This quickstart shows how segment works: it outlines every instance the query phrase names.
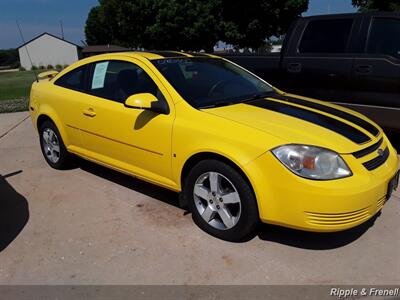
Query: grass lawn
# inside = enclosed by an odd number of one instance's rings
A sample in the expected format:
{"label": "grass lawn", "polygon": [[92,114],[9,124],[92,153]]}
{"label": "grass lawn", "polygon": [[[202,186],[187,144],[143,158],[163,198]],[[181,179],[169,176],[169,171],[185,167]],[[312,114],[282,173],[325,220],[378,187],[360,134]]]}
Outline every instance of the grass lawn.
{"label": "grass lawn", "polygon": [[[28,109],[28,99],[31,85],[35,78],[33,71],[16,71],[14,72],[0,72],[0,112],[4,112],[21,111]],[[42,72],[45,70],[41,70],[37,72]]]}
{"label": "grass lawn", "polygon": [[21,98],[29,96],[30,87],[33,81],[35,81],[35,77],[33,71],[16,71],[14,72],[0,72],[0,100],[7,100]]}

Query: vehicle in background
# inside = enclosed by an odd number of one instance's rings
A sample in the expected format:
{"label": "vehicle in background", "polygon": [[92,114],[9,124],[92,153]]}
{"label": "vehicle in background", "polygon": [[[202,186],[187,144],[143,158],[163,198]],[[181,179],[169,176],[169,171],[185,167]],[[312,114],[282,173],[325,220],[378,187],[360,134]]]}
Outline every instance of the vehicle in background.
{"label": "vehicle in background", "polygon": [[338,103],[365,114],[382,126],[400,130],[400,13],[376,12],[360,13],[305,17],[297,19],[291,26],[285,38],[281,53],[273,53],[266,55],[232,54],[226,54],[222,56],[250,70],[275,86],[285,91]]}

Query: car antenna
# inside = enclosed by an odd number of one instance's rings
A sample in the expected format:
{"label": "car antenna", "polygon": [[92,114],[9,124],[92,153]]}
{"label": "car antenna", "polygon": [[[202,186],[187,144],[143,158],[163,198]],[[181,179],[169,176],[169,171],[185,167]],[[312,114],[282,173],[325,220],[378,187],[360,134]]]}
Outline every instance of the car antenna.
{"label": "car antenna", "polygon": [[36,81],[39,82],[38,76],[36,72],[33,67],[33,63],[29,53],[27,45],[26,45],[24,37],[20,26],[18,20],[16,20],[16,22],[20,35],[22,41],[26,51],[31,65],[31,69],[33,72],[35,76]]}

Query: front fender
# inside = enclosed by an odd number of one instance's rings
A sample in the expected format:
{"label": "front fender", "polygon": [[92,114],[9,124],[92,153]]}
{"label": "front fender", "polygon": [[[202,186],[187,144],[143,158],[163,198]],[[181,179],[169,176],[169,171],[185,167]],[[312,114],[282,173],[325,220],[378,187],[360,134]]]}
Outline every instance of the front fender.
{"label": "front fender", "polygon": [[172,177],[174,181],[180,189],[182,180],[181,175],[186,162],[193,156],[203,153],[207,153],[216,154],[225,158],[237,166],[249,178],[246,169],[246,165],[267,151],[273,145],[279,145],[283,141],[275,137],[267,134],[259,130],[210,114],[190,108],[187,108],[181,104],[176,106],[177,110],[177,116],[174,123],[172,141]]}

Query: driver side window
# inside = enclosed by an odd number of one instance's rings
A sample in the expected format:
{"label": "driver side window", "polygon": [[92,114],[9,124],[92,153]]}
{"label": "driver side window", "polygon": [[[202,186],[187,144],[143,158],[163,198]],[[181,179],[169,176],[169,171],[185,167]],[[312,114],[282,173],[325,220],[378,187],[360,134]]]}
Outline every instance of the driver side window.
{"label": "driver side window", "polygon": [[112,61],[102,61],[94,63],[92,67],[92,74],[88,89],[89,93],[96,96],[106,99],[122,103],[124,103],[129,96],[140,93],[151,93],[159,99],[163,98],[157,86],[147,73],[137,65],[126,61],[110,60]]}

